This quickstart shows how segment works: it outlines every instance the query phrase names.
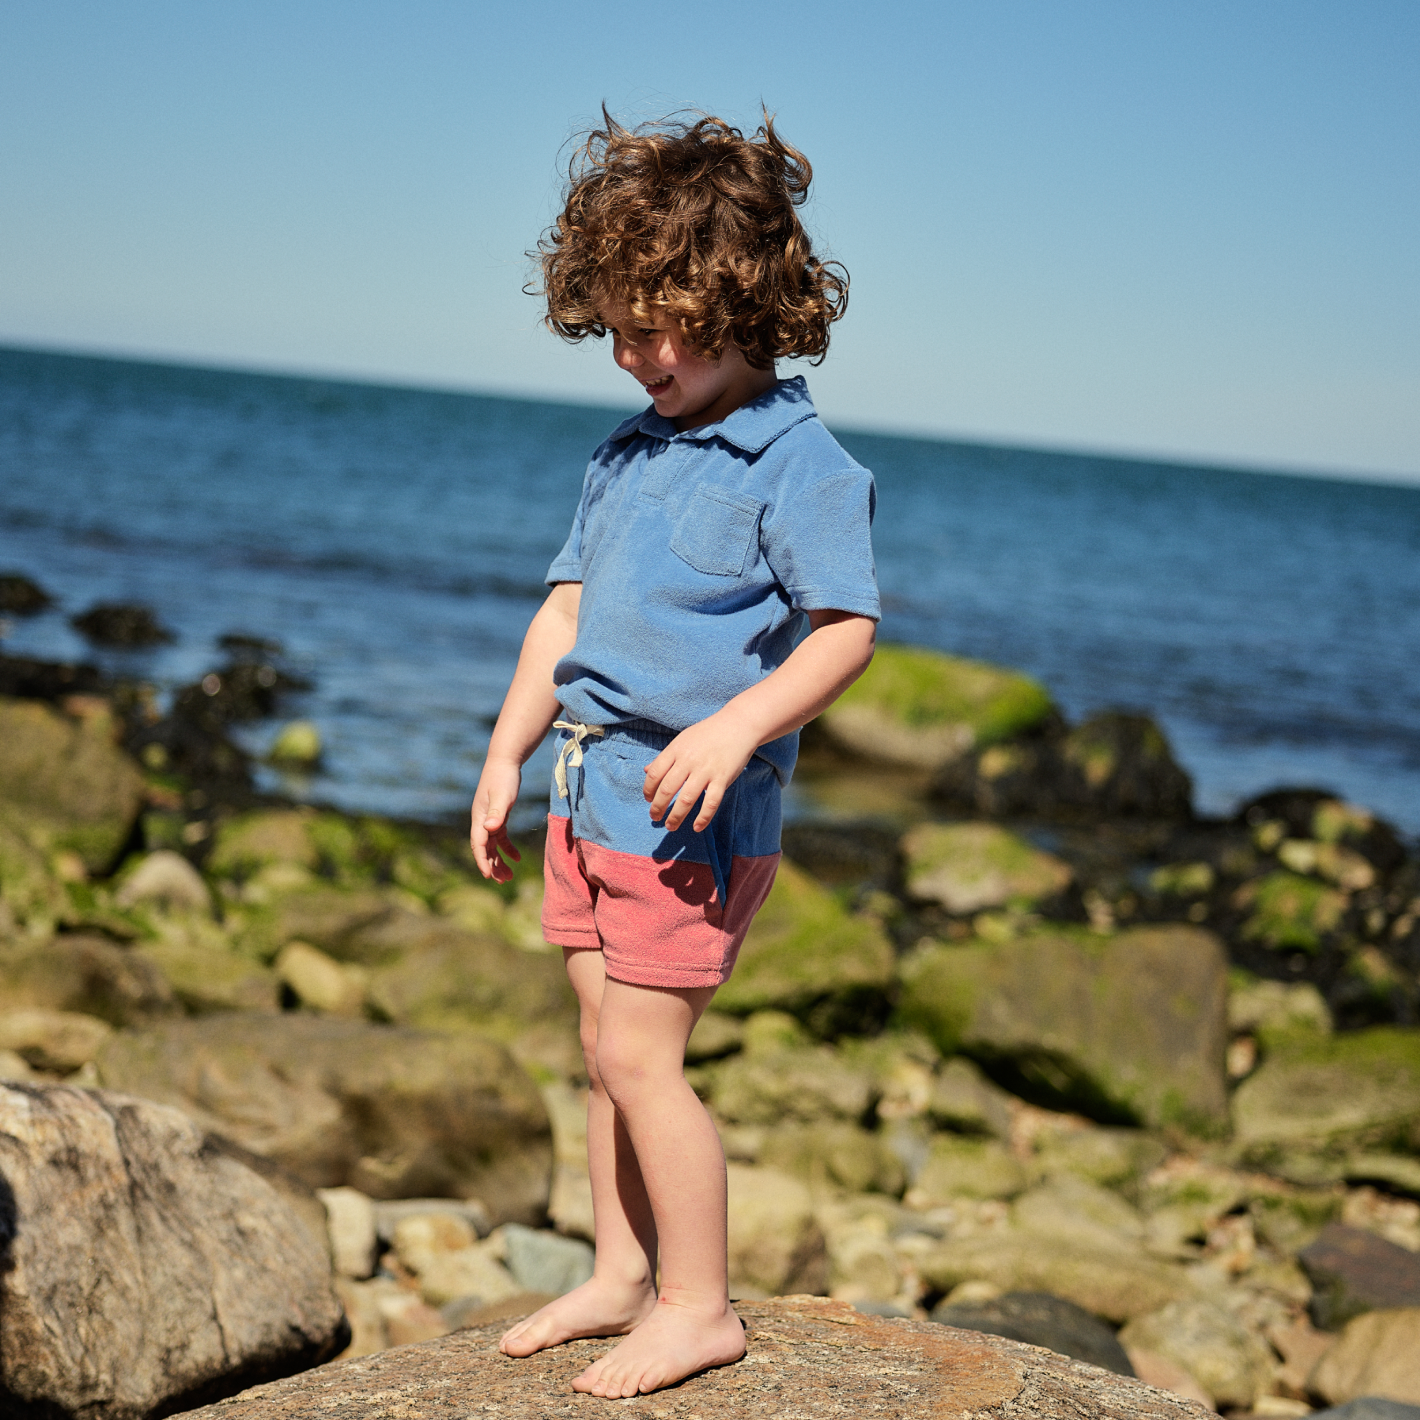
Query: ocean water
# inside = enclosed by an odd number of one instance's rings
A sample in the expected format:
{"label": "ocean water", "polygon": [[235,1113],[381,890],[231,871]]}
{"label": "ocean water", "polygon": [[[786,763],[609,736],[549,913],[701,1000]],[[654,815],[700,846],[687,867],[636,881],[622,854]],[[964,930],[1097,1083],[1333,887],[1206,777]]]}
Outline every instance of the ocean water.
{"label": "ocean water", "polygon": [[[61,600],[56,610],[7,625],[10,652],[92,660],[167,688],[192,680],[221,660],[214,639],[233,630],[277,639],[315,687],[289,708],[318,722],[327,741],[326,772],[283,788],[354,809],[436,818],[464,811],[525,628],[544,592],[540,578],[566,535],[588,454],[623,414],[598,408],[0,349],[0,568],[30,574]],[[1194,778],[1199,808],[1220,814],[1267,787],[1316,784],[1365,804],[1420,834],[1420,489],[834,431],[879,482],[875,549],[886,610],[881,634],[1020,667],[1042,679],[1071,718],[1116,705],[1154,713]],[[179,637],[175,644],[141,652],[94,652],[66,620],[101,599],[148,602]],[[546,749],[525,775],[530,815],[545,791]],[[242,731],[258,752],[276,727]]]}

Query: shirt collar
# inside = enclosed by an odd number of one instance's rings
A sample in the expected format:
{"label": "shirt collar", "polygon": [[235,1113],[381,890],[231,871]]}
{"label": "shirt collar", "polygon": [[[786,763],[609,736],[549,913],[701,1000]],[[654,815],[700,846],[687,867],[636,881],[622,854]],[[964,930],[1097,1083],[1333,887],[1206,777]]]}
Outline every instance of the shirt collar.
{"label": "shirt collar", "polygon": [[672,422],[657,414],[653,406],[623,422],[609,435],[612,440],[624,440],[638,433],[668,441],[678,438],[699,441],[713,437],[720,437],[748,454],[759,453],[794,425],[815,416],[816,412],[802,375],[780,381],[758,398],[734,411],[723,420],[682,433],[677,432]]}

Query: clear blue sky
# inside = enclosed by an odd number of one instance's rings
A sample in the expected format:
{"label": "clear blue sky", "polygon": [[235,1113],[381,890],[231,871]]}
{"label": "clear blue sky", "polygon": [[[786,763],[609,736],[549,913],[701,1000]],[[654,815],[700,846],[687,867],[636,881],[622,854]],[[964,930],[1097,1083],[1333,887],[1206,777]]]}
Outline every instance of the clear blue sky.
{"label": "clear blue sky", "polygon": [[602,346],[566,347],[540,329],[523,256],[556,208],[559,148],[606,103],[621,117],[644,118],[690,104],[753,124],[762,97],[817,169],[811,229],[853,273],[852,306],[812,387],[829,421],[859,427],[1420,478],[1420,4],[1413,0],[982,0],[925,4],[493,5],[415,0],[4,0],[0,27],[0,342],[323,372],[625,404],[636,395]]}

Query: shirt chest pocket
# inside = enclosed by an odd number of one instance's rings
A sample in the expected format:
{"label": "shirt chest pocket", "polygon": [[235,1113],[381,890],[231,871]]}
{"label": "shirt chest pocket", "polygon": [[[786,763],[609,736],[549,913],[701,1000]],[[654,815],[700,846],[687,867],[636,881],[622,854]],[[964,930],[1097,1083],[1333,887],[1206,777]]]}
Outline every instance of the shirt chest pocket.
{"label": "shirt chest pocket", "polygon": [[712,575],[734,577],[743,573],[752,543],[755,539],[763,504],[751,498],[702,486],[695,490],[675,522],[670,543],[670,550],[695,570]]}

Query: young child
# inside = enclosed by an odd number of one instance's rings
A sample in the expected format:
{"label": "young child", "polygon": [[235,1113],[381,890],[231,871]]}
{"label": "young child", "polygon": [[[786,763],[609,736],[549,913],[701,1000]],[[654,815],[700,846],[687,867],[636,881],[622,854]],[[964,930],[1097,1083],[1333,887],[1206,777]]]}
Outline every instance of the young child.
{"label": "young child", "polygon": [[471,842],[479,870],[498,881],[510,878],[507,818],[519,794],[521,767],[554,725],[559,734],[545,861],[544,936],[561,947],[581,1011],[581,1038],[590,1085],[587,1134],[597,1242],[593,1279],[509,1330],[500,1348],[518,1357],[582,1336],[626,1336],[572,1382],[578,1392],[629,1398],[740,1358],[746,1345],[727,1292],[726,1171],[717,1132],[682,1073],[687,1036],[731,970],[748,926],[770,890],[779,858],[780,792],[795,764],[798,729],[830,704],[869,664],[879,609],[869,537],[874,484],[819,423],[802,378],[777,379],[776,358],[823,357],[847,299],[847,279],[816,259],[795,210],[808,193],[811,166],[766,123],[750,140],[719,118],[626,129],[607,118],[573,160],[564,210],[540,248],[548,326],[572,342],[611,333],[615,362],[644,387],[652,406],[618,426],[592,457],[569,539],[546,576],[552,591],[530,625],[473,802]]}

